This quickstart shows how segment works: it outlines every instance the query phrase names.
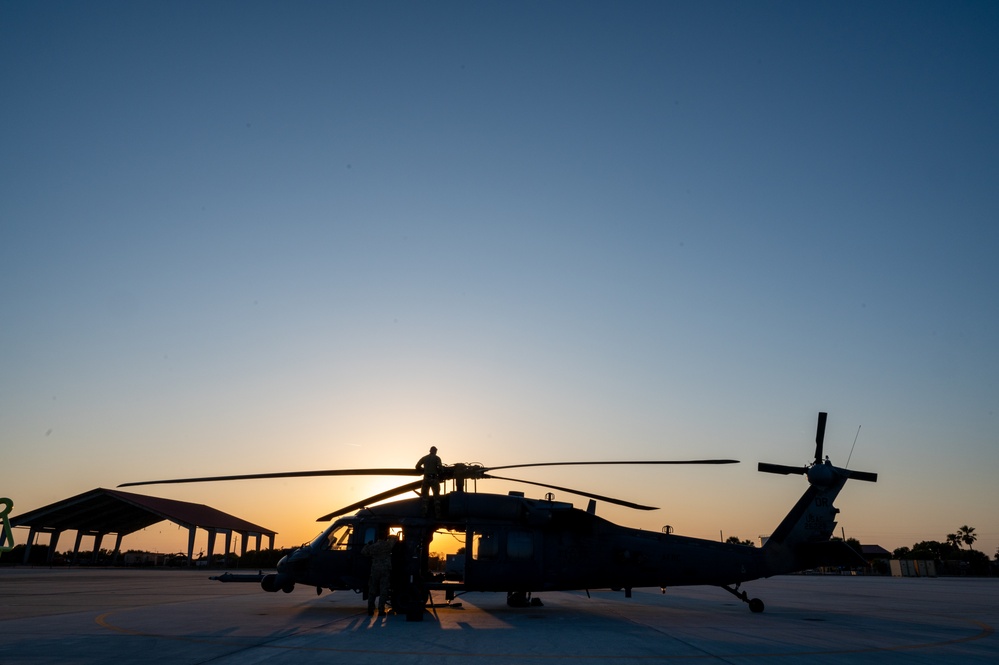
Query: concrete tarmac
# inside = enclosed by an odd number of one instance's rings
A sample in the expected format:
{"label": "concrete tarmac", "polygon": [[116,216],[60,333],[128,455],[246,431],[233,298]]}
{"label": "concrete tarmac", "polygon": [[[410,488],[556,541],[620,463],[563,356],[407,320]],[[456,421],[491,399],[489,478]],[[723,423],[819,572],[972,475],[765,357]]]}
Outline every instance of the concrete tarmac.
{"label": "concrete tarmac", "polygon": [[208,572],[157,570],[0,568],[0,665],[116,663],[227,664],[389,663],[394,664],[609,663],[700,662],[879,663],[999,662],[999,579],[785,576],[745,584],[743,588],[766,603],[766,612],[753,615],[744,604],[718,587],[636,589],[629,600],[619,591],[537,593],[545,606],[522,609],[507,608],[504,594],[468,594],[459,598],[463,608],[429,609],[423,622],[407,622],[403,616],[368,617],[361,596],[350,592],[322,593],[301,586],[292,593],[265,593],[256,584],[210,582]]}

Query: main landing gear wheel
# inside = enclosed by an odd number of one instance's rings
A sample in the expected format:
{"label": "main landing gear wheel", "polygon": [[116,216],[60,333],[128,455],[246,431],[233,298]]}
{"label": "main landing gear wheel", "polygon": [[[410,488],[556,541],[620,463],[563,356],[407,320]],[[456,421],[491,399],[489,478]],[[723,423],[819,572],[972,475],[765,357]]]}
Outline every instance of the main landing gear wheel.
{"label": "main landing gear wheel", "polygon": [[764,611],[765,607],[764,603],[758,598],[753,598],[748,601],[748,605],[751,612],[756,613],[761,613]]}
{"label": "main landing gear wheel", "polygon": [[507,606],[515,608],[522,608],[530,606],[530,594],[522,591],[512,591],[507,593]]}
{"label": "main landing gear wheel", "polygon": [[531,592],[517,591],[512,591],[507,593],[507,605],[514,608],[541,607],[543,604],[540,598],[532,597]]}

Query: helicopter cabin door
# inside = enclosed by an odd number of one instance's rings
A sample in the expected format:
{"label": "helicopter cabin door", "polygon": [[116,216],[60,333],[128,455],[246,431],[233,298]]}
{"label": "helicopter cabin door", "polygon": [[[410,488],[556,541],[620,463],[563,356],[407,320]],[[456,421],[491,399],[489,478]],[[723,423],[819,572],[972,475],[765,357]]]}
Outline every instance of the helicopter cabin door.
{"label": "helicopter cabin door", "polygon": [[474,527],[470,526],[466,534],[465,573],[464,581],[467,588],[488,591],[533,591],[542,589],[543,575],[543,539],[540,530],[503,525],[480,525]]}

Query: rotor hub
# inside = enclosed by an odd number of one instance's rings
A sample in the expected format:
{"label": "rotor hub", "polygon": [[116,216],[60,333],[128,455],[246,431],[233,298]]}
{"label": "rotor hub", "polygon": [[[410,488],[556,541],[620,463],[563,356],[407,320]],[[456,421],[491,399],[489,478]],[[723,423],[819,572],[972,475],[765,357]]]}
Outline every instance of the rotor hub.
{"label": "rotor hub", "polygon": [[453,464],[446,468],[450,469],[452,477],[456,479],[475,479],[482,478],[486,469],[483,465],[475,463],[463,463],[459,462]]}
{"label": "rotor hub", "polygon": [[808,481],[811,485],[823,487],[831,485],[835,477],[834,468],[827,459],[824,463],[815,464],[808,468],[806,473]]}

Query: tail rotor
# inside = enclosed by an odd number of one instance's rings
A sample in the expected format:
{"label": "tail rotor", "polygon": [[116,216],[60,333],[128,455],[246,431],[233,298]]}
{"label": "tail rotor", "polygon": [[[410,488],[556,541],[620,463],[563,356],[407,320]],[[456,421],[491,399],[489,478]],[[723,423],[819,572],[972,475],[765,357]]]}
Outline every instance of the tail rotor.
{"label": "tail rotor", "polygon": [[806,466],[790,466],[760,462],[757,469],[762,472],[786,475],[805,475],[812,485],[826,486],[832,483],[834,479],[838,477],[873,482],[877,481],[877,473],[857,471],[836,467],[831,464],[827,458],[823,458],[823,450],[827,416],[827,412],[819,412],[816,431],[814,461]]}

